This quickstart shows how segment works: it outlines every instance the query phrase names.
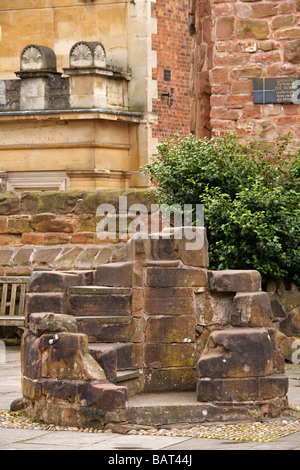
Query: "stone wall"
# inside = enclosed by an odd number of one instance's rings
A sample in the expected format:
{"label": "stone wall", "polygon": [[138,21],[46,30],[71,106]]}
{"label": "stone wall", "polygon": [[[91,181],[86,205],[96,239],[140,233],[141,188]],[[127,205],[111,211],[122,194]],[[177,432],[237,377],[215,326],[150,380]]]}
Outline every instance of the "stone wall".
{"label": "stone wall", "polygon": [[119,202],[119,196],[127,196],[128,209],[132,204],[139,203],[150,207],[150,201],[144,190],[129,190],[127,191],[74,191],[6,193],[1,193],[0,198],[0,275],[29,275],[33,270],[42,269],[64,270],[79,269],[92,269],[101,264],[122,257],[122,248],[127,240],[127,233],[118,233],[117,238],[104,240],[97,237],[97,223],[104,217],[96,216],[98,206],[107,203],[112,204],[118,212]]}
{"label": "stone wall", "polygon": [[[208,129],[213,135],[235,129],[242,138],[251,137],[271,142],[291,132],[294,146],[299,145],[299,105],[289,103],[253,104],[253,78],[262,78],[299,77],[299,39],[300,35],[299,20],[299,5],[297,1],[233,0],[229,2],[217,0],[192,0],[191,5],[191,30],[193,34],[193,58],[191,82],[193,101],[192,129],[198,137],[208,134]],[[210,108],[208,108],[208,99],[210,99]]]}

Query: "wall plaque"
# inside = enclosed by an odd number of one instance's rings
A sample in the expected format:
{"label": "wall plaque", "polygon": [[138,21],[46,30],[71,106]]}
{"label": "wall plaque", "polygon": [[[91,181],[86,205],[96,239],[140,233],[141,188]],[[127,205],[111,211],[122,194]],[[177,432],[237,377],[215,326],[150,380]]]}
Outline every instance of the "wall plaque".
{"label": "wall plaque", "polygon": [[300,77],[283,77],[279,78],[257,78],[253,79],[253,103],[256,104],[271,104],[269,103],[278,104],[300,104]]}

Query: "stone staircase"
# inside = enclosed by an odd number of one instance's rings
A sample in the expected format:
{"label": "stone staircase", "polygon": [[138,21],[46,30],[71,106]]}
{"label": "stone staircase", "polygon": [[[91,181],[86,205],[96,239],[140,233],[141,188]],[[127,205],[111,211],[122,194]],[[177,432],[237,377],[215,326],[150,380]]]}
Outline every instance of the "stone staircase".
{"label": "stone staircase", "polygon": [[78,326],[78,332],[87,335],[89,344],[89,352],[98,363],[104,371],[107,378],[112,383],[127,387],[129,398],[141,390],[142,386],[141,380],[142,376],[140,370],[142,358],[141,349],[138,344],[131,343],[131,339],[133,334],[134,320],[132,316],[132,287],[127,287],[90,285],[92,286],[74,286],[69,288],[67,292],[68,314],[75,316]]}
{"label": "stone staircase", "polygon": [[197,251],[185,250],[185,240],[170,239],[132,240],[128,243],[128,260],[124,262],[103,264],[94,271],[52,272],[36,273],[31,276],[26,295],[26,328],[24,344],[23,393],[29,403],[31,415],[38,419],[43,409],[43,419],[53,420],[53,409],[56,413],[55,422],[99,426],[115,423],[163,426],[167,424],[260,419],[264,417],[277,417],[287,410],[287,393],[288,381],[284,371],[284,361],[277,348],[270,299],[261,289],[261,277],[257,271],[208,271],[207,245],[205,240]]}

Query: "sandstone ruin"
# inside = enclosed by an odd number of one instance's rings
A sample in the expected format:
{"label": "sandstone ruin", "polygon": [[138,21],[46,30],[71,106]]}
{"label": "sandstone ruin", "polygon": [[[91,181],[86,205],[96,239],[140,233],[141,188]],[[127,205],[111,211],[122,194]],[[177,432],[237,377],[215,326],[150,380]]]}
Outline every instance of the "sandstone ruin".
{"label": "sandstone ruin", "polygon": [[163,231],[157,239],[141,239],[133,237],[126,245],[127,261],[104,264],[95,270],[59,272],[34,272],[29,280],[26,298],[26,330],[22,338],[22,381],[23,397],[26,414],[40,421],[74,426],[102,428],[107,425],[120,424],[164,425],[169,424],[240,420],[258,420],[264,417],[277,417],[288,410],[287,392],[288,384],[284,361],[277,346],[270,298],[261,288],[260,274],[256,271],[209,271],[208,264],[206,232],[204,228],[196,227],[203,243],[197,251],[186,250],[186,238],[179,239],[172,233],[168,239]]}

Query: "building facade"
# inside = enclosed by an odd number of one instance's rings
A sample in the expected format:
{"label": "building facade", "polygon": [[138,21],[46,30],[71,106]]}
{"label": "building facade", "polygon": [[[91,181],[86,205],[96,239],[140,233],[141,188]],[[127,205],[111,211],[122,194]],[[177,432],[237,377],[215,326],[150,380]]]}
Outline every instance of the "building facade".
{"label": "building facade", "polygon": [[169,2],[144,0],[41,0],[34,2],[28,0],[16,1],[0,0],[0,166],[2,189],[11,190],[44,189],[122,189],[147,186],[149,181],[138,171],[156,151],[156,145],[162,138],[171,136],[176,132],[189,133],[190,115],[189,76],[191,39],[188,32],[188,0],[173,0]]}
{"label": "building facade", "polygon": [[300,29],[299,25],[300,13],[300,3],[296,0],[267,1],[263,0],[190,0],[190,29],[193,36],[191,78],[192,107],[191,130],[199,137],[208,136],[232,130],[236,130],[240,137],[245,139],[249,136],[269,142],[280,139],[290,131],[294,147],[300,144],[300,118],[299,113],[300,77]]}

